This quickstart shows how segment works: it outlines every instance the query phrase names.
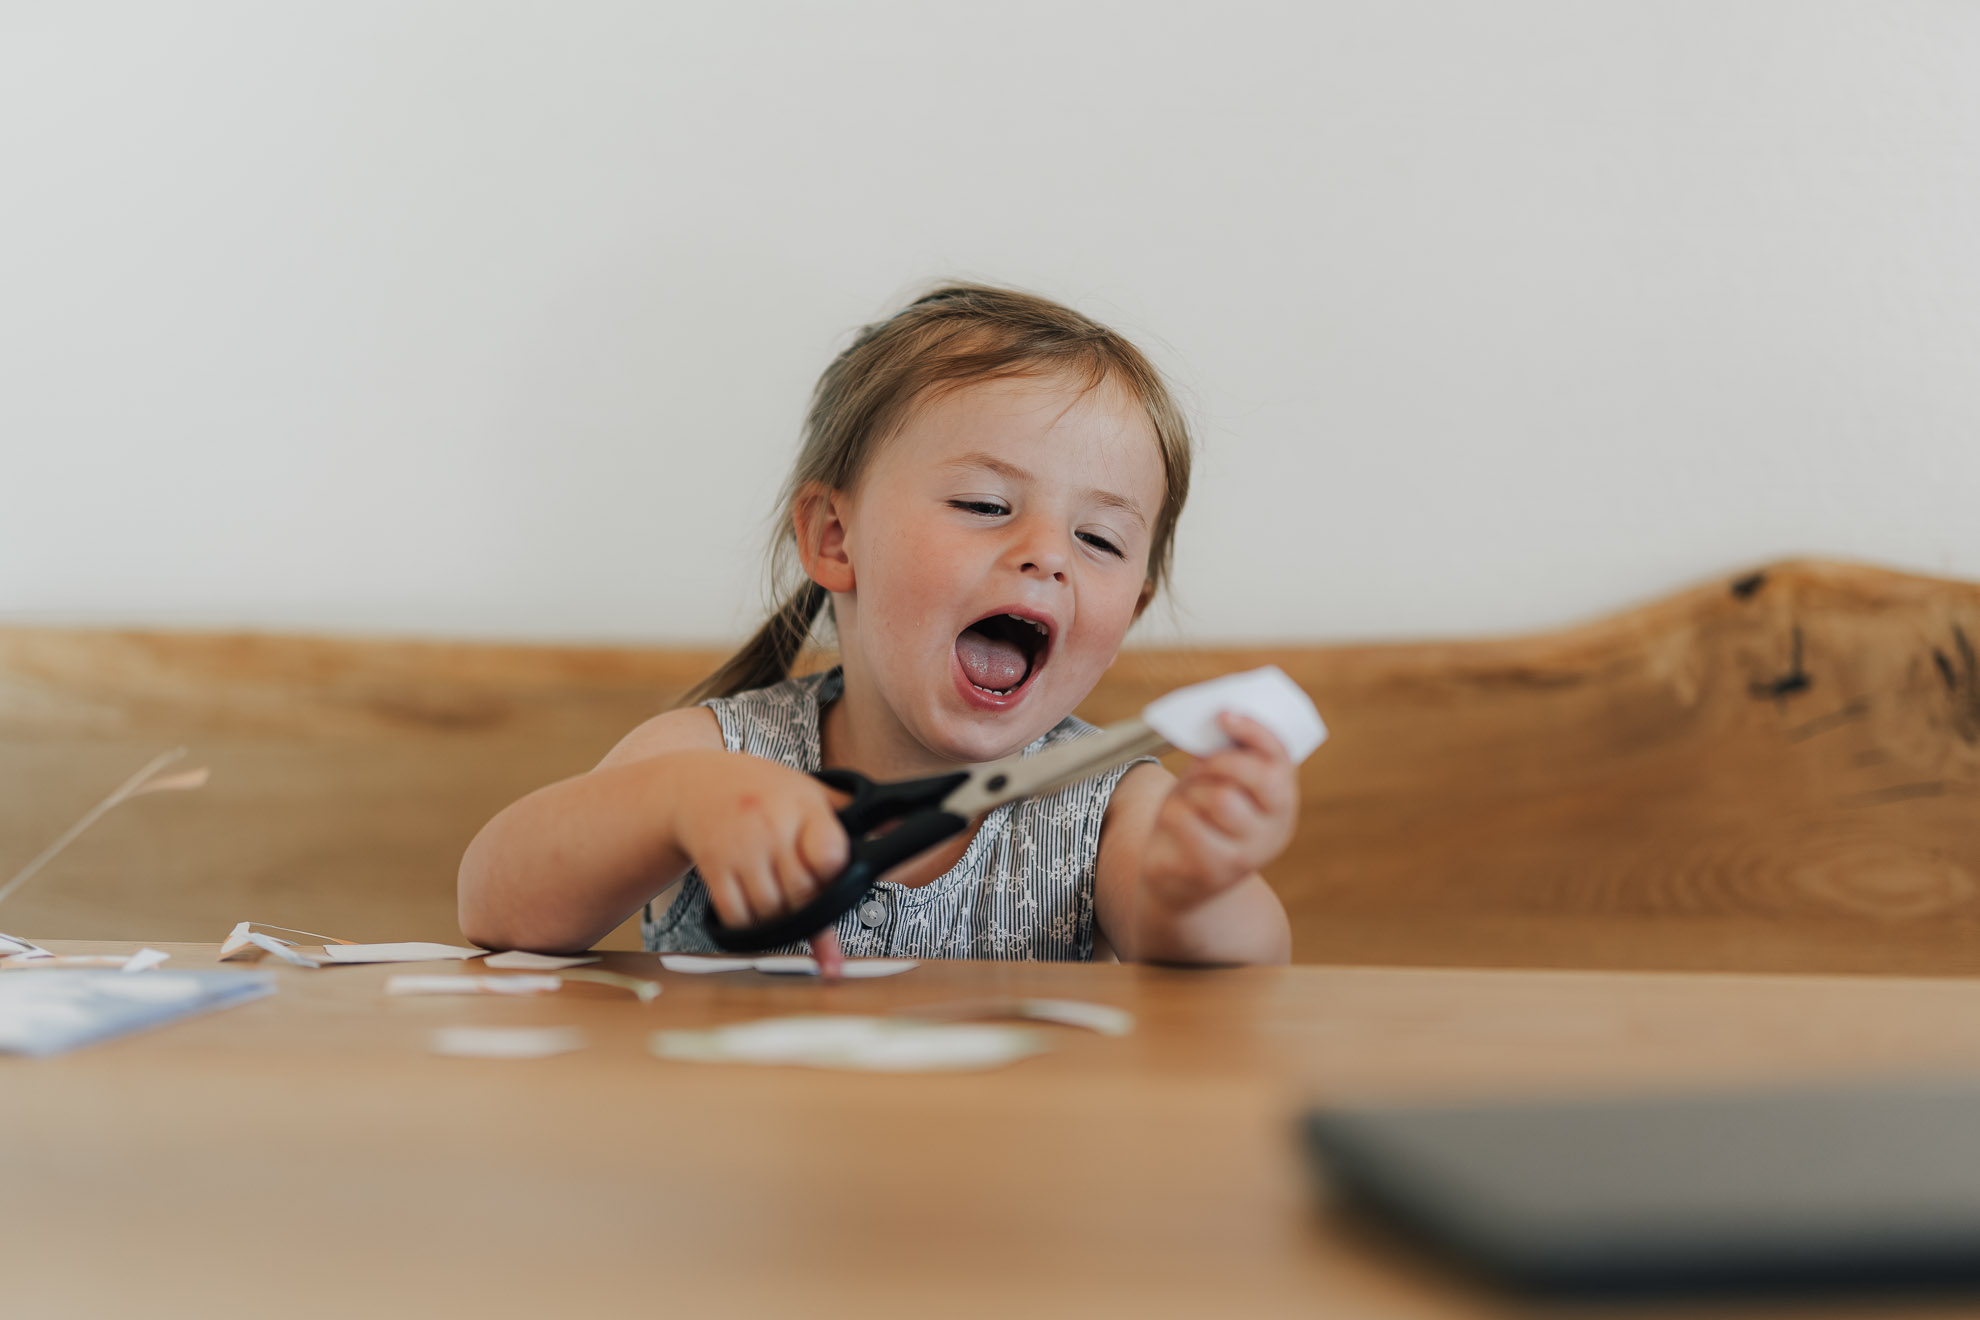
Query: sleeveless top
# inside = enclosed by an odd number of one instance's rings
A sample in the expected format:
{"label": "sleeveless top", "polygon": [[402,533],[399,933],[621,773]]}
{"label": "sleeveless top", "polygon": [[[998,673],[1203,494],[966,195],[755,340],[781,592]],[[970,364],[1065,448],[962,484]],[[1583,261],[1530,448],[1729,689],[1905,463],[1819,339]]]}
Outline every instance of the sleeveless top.
{"label": "sleeveless top", "polygon": [[[882,881],[835,925],[846,956],[1028,960],[1090,960],[1093,954],[1095,865],[1102,824],[1113,790],[1129,768],[1153,757],[1144,757],[1056,791],[998,806],[990,812],[951,870],[919,889]],[[718,719],[726,750],[762,757],[808,773],[821,769],[820,713],[843,692],[841,672],[835,669],[704,703]],[[704,929],[710,901],[700,876],[691,868],[667,911],[656,919],[649,904],[641,924],[645,948],[657,952],[721,953]],[[1023,750],[1024,756],[1096,732],[1095,726],[1069,716]],[[795,942],[773,952],[804,953],[805,945]]]}

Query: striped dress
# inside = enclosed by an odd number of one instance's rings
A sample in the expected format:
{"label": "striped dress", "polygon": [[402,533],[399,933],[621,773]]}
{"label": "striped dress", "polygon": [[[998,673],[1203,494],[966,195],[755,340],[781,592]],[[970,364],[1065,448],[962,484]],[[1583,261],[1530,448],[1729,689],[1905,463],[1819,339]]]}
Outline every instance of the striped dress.
{"label": "striped dress", "polygon": [[[948,872],[919,889],[881,881],[835,926],[846,955],[1015,960],[1090,960],[1093,954],[1095,865],[1102,824],[1112,793],[1123,774],[1146,757],[1056,791],[1000,806],[988,813],[963,855]],[[705,703],[720,723],[725,749],[769,759],[808,773],[820,769],[820,712],[843,691],[840,671],[835,669]],[[706,932],[708,894],[697,872],[689,870],[672,904],[656,920],[650,905],[641,925],[646,949],[658,952],[720,953]],[[1070,715],[1024,750],[1025,756],[1096,731],[1093,726]],[[805,946],[795,943],[776,952],[802,952]]]}

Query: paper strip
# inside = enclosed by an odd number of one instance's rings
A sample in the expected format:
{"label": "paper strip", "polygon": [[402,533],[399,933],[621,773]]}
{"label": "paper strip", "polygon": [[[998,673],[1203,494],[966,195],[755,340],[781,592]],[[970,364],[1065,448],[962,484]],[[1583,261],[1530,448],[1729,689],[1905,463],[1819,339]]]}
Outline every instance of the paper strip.
{"label": "paper strip", "polygon": [[322,954],[323,964],[360,964],[472,959],[482,957],[486,951],[476,948],[427,942],[398,942],[400,943],[340,944],[326,945]]}
{"label": "paper strip", "polygon": [[171,955],[163,951],[147,947],[126,958],[121,970],[126,973],[133,973],[153,969],[169,960]]}
{"label": "paper strip", "polygon": [[388,978],[386,989],[389,995],[475,995],[479,994],[516,995],[551,993],[561,988],[562,980],[558,975],[510,975],[504,976],[399,974]]}
{"label": "paper strip", "polygon": [[30,957],[46,957],[53,956],[52,952],[21,937],[0,934],[0,956],[9,955],[18,955]]}
{"label": "paper strip", "polygon": [[1089,1029],[1104,1035],[1119,1037],[1131,1033],[1135,1021],[1133,1015],[1114,1006],[1075,1000],[1014,998],[987,998],[981,999],[904,1006],[894,1011],[894,1017],[926,1021],[978,1020],[1012,1018],[1041,1021]]}
{"label": "paper strip", "polygon": [[573,1027],[489,1027],[459,1026],[434,1030],[429,1039],[429,1048],[435,1053],[448,1056],[495,1059],[534,1059],[554,1056],[582,1048],[585,1042],[582,1032]]}
{"label": "paper strip", "polygon": [[489,955],[484,961],[484,966],[501,970],[516,971],[552,971],[599,962],[599,956],[566,956],[548,955],[523,951],[509,951]]}
{"label": "paper strip", "polygon": [[892,1072],[981,1070],[1005,1065],[1047,1048],[1037,1033],[1021,1028],[973,1024],[937,1025],[869,1017],[835,1016],[796,1016],[761,1020],[705,1031],[666,1031],[653,1034],[650,1050],[663,1059],[699,1062],[722,1062]]}
{"label": "paper strip", "polygon": [[[682,954],[661,955],[661,965],[664,970],[697,975],[752,970],[768,974],[817,976],[821,973],[816,959],[806,955],[773,955],[755,958],[735,958]],[[898,975],[919,965],[917,960],[903,959],[870,958],[844,960],[841,974],[847,979],[864,979]]]}
{"label": "paper strip", "polygon": [[643,1003],[650,1003],[659,996],[663,988],[659,982],[605,970],[580,968],[562,972],[563,979],[588,981],[630,991]]}
{"label": "paper strip", "polygon": [[149,792],[199,788],[207,781],[207,772],[203,769],[183,772],[169,776],[160,776],[159,772],[185,756],[188,750],[182,746],[160,754],[94,806],[0,888],[0,901],[3,901],[111,809],[130,798]]}
{"label": "paper strip", "polygon": [[1259,721],[1276,735],[1295,764],[1303,761],[1327,739],[1327,728],[1307,695],[1278,666],[1265,666],[1177,689],[1146,706],[1141,717],[1171,744],[1195,756],[1206,756],[1233,745],[1215,721],[1220,712],[1231,711]]}

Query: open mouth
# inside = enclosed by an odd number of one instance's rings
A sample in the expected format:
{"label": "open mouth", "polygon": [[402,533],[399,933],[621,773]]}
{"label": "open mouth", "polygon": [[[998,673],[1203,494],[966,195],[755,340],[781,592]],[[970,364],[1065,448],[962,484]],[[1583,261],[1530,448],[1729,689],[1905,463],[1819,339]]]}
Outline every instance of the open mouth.
{"label": "open mouth", "polygon": [[992,696],[1006,696],[1023,686],[1037,669],[1041,668],[1051,641],[1049,627],[1041,622],[1011,614],[1000,613],[982,618],[969,625],[958,637],[954,648],[964,676],[972,685]]}

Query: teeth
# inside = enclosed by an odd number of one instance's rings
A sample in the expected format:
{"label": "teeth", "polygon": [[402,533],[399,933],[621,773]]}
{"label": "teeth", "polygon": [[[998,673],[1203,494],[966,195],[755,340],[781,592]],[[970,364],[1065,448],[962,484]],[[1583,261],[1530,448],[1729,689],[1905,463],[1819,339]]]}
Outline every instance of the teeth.
{"label": "teeth", "polygon": [[1048,634],[1048,629],[1044,623],[1007,613],[1006,617],[1022,624],[1026,624],[1032,627],[1042,635]]}

